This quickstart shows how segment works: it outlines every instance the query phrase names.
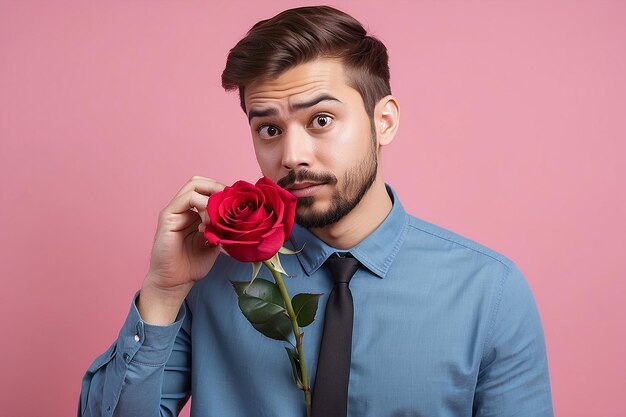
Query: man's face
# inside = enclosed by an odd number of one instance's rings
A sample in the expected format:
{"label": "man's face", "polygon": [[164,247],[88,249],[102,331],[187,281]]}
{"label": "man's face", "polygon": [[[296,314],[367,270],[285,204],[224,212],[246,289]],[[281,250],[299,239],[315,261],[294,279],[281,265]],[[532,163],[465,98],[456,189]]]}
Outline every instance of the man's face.
{"label": "man's face", "polygon": [[250,84],[245,90],[245,104],[248,112],[256,156],[262,172],[299,198],[295,220],[304,227],[319,228],[332,224],[351,211],[367,192],[377,176],[377,149],[374,130],[359,93],[347,84],[342,64],[338,60],[320,59],[289,69],[275,79]]}

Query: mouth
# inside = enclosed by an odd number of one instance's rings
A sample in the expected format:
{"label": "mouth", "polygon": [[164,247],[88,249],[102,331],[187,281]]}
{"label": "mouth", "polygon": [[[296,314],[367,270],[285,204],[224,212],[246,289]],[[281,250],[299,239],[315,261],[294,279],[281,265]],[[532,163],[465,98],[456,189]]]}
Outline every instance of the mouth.
{"label": "mouth", "polygon": [[325,183],[307,182],[297,182],[285,188],[291,193],[298,198],[310,196],[316,193],[319,189],[325,185]]}

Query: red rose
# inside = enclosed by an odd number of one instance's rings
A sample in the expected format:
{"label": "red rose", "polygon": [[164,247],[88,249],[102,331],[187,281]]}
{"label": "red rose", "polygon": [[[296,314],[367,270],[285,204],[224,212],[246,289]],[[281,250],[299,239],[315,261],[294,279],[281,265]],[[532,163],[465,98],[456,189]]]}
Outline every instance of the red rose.
{"label": "red rose", "polygon": [[254,185],[244,181],[238,181],[230,187],[226,187],[221,191],[210,196],[207,207],[210,222],[207,226],[204,235],[209,243],[215,245],[221,244],[225,251],[232,257],[243,262],[259,262],[267,260],[274,256],[289,237],[294,221],[297,197],[279,186],[265,176]]}

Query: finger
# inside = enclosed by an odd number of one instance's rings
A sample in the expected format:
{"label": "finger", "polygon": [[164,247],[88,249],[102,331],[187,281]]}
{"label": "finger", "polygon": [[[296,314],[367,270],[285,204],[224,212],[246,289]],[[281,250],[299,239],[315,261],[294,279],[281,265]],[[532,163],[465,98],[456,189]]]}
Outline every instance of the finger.
{"label": "finger", "polygon": [[209,244],[204,237],[203,233],[197,232],[199,231],[194,231],[192,239],[192,246],[202,255],[213,252],[216,256],[220,250],[219,246]]}
{"label": "finger", "polygon": [[199,225],[202,224],[200,218],[196,216],[195,220],[194,221],[187,225],[183,232],[183,235],[187,237],[188,236],[193,234],[197,234]]}
{"label": "finger", "polygon": [[187,192],[191,191],[195,191],[204,194],[208,196],[222,190],[226,186],[212,179],[207,177],[197,176],[193,176],[178,192],[174,197],[175,198]]}
{"label": "finger", "polygon": [[197,223],[190,225],[190,227],[184,231],[186,238],[184,239],[191,239],[192,241],[191,245],[195,247],[202,252],[215,250],[219,250],[216,246],[208,244],[207,240],[204,236],[204,230],[200,230],[207,226],[202,223]]}
{"label": "finger", "polygon": [[200,214],[204,213],[206,218],[206,207],[208,203],[209,197],[196,191],[189,191],[174,198],[166,208],[166,211],[173,214],[180,214],[192,210]]}
{"label": "finger", "polygon": [[[191,191],[186,194],[176,197],[160,214],[160,221],[168,230],[178,232],[188,227],[194,222],[205,223],[209,222],[207,207],[209,197],[194,191]],[[195,231],[196,226],[192,227]]]}
{"label": "finger", "polygon": [[225,186],[222,184],[205,177],[193,177],[160,213],[160,221],[169,231],[181,231],[188,227],[195,221],[208,222],[208,216],[206,212],[206,208],[208,201],[208,196],[222,190]]}
{"label": "finger", "polygon": [[185,213],[176,214],[168,213],[164,211],[160,213],[158,224],[158,229],[162,231],[175,232],[180,232],[185,230],[197,222],[200,222],[200,216],[196,213],[188,209]]}

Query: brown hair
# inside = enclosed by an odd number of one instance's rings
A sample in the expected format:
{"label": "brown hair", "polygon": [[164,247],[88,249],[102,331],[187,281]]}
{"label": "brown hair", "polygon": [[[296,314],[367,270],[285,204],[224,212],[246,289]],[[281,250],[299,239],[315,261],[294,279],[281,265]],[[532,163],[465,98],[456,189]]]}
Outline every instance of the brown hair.
{"label": "brown hair", "polygon": [[368,115],[372,118],[375,105],[382,98],[391,93],[387,50],[383,43],[374,37],[370,36],[359,22],[348,14],[328,6],[294,8],[284,11],[270,19],[260,21],[254,25],[229,53],[225,69],[222,74],[222,86],[227,91],[239,89],[241,106],[245,113],[244,90],[252,81],[275,78],[289,68],[319,58],[339,58],[343,64],[348,78],[347,83],[359,92],[363,100]]}

